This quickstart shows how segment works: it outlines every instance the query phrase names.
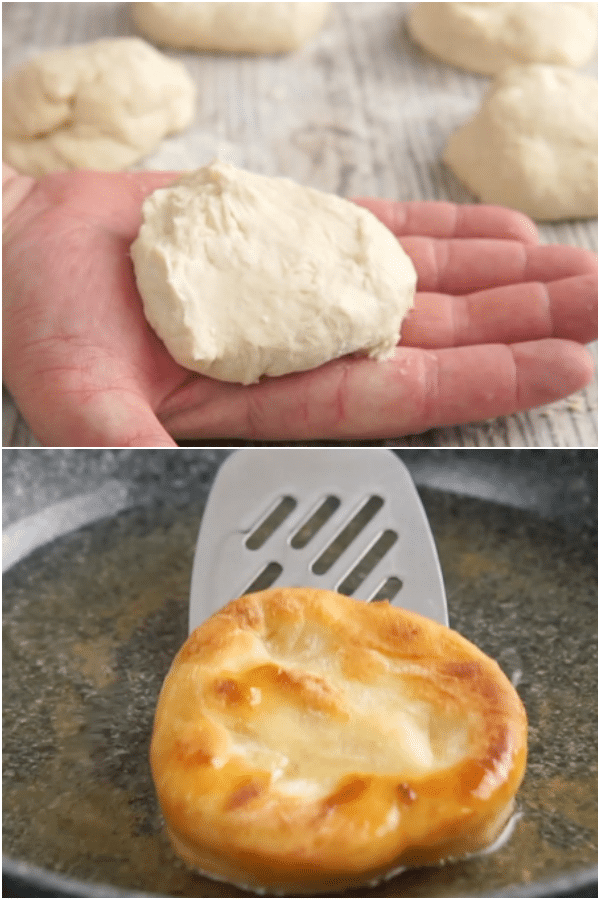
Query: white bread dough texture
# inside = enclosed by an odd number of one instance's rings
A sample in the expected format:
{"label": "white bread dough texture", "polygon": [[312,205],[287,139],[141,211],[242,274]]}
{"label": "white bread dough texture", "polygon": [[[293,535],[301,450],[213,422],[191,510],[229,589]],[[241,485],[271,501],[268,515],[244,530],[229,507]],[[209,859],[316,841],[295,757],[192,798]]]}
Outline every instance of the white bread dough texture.
{"label": "white bread dough texture", "polygon": [[196,92],[194,84],[183,64],[168,58],[140,38],[116,38],[62,48],[43,53],[10,74],[3,80],[3,158],[21,172],[36,176],[56,171],[84,168],[111,171],[124,169],[151,153],[163,137],[186,128],[194,118]]}
{"label": "white bread dough texture", "polygon": [[301,46],[317,33],[324,24],[328,3],[259,2],[237,3],[138,2],[132,4],[132,17],[138,31],[153,42],[176,48],[226,52],[259,53],[274,53],[289,52]]}
{"label": "white bread dough texture", "polygon": [[592,58],[597,42],[598,3],[584,2],[458,2],[418,3],[408,16],[407,25],[410,36],[420,47],[443,61],[466,70],[484,74],[495,74],[510,65],[535,62],[580,67]]}
{"label": "white bread dough texture", "polygon": [[299,185],[289,179],[261,176],[219,161],[185,175],[172,186],[153,192],[143,204],[143,224],[131,250],[137,283],[147,319],[174,358],[185,367],[221,380],[249,384],[266,375],[276,376],[312,368],[340,356],[359,351],[380,359],[391,355],[399,339],[401,322],[413,303],[416,281],[415,268],[391,232],[369,211],[339,197]]}
{"label": "white bread dough texture", "polygon": [[597,147],[598,95],[597,80],[565,67],[531,65],[513,67],[504,71],[493,83],[475,117],[452,135],[444,151],[443,160],[461,181],[483,202],[515,208],[538,220],[553,220],[595,217],[598,211],[598,151]]}

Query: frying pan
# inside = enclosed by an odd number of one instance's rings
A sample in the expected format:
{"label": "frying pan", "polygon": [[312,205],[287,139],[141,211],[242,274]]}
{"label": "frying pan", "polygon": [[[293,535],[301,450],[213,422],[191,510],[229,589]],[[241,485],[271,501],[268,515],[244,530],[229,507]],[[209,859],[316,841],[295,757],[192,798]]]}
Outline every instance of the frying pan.
{"label": "frying pan", "polygon": [[[173,655],[185,638],[192,556],[206,498],[218,467],[230,450],[182,449],[175,451],[3,450],[4,564],[3,732],[4,896],[130,897],[135,896],[246,896],[242,891],[195,876],[173,857],[150,782],[147,753],[155,700]],[[493,854],[447,866],[407,872],[371,891],[349,892],[349,896],[597,897],[597,560],[597,453],[593,451],[400,450],[423,500],[440,554],[452,626],[496,659],[516,685],[528,711],[530,756],[512,838]]]}

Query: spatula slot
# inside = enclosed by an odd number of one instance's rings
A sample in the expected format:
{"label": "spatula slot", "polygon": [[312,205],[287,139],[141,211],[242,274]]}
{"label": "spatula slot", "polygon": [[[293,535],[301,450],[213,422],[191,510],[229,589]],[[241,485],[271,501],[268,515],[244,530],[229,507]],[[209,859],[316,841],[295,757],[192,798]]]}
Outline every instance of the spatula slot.
{"label": "spatula slot", "polygon": [[259,549],[280,526],[294,510],[297,505],[297,500],[293,497],[289,495],[285,495],[276,503],[275,507],[270,510],[265,518],[261,520],[257,526],[246,539],[245,544],[248,549],[253,550]]}
{"label": "spatula slot", "polygon": [[270,562],[242,592],[244,594],[266,589],[272,585],[283,571],[283,567],[278,562]]}
{"label": "spatula slot", "polygon": [[448,618],[442,577],[426,515],[408,469],[393,451],[353,448],[291,448],[287,451],[241,449],[229,455],[220,469],[203,514],[192,574],[189,626],[193,628],[235,596],[282,585],[337,590],[362,601],[388,600],[447,624]]}
{"label": "spatula slot", "polygon": [[292,536],[290,543],[293,549],[303,549],[317,533],[326,523],[340,506],[341,502],[337,496],[329,495],[320,504],[317,508]]}
{"label": "spatula slot", "polygon": [[392,576],[387,578],[369,600],[372,602],[387,600],[391,602],[403,587],[403,583],[397,576]]}
{"label": "spatula slot", "polygon": [[314,574],[321,575],[328,571],[384,505],[384,499],[377,495],[371,495],[358,511],[314,562],[311,567]]}
{"label": "spatula slot", "polygon": [[338,592],[350,596],[354,593],[396,542],[398,538],[397,532],[387,528],[363,555],[356,565],[337,587]]}

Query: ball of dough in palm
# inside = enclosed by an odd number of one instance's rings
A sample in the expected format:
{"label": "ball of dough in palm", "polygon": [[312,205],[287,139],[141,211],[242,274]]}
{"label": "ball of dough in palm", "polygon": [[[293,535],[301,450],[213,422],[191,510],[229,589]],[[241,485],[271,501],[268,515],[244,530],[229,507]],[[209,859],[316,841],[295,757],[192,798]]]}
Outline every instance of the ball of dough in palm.
{"label": "ball of dough in palm", "polygon": [[340,356],[359,351],[382,359],[392,354],[399,339],[401,322],[413,303],[417,273],[394,235],[369,211],[339,197],[299,185],[289,179],[261,176],[221,162],[185,175],[171,187],[156,191],[144,202],[142,227],[130,250],[146,317],[175,359],[185,367],[225,381],[251,383],[266,375],[279,375],[312,368]]}

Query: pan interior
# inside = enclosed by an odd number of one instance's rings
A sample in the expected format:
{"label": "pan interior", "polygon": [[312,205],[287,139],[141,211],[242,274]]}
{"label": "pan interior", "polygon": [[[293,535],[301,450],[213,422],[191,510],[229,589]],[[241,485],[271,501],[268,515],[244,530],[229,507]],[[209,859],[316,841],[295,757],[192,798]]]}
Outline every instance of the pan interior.
{"label": "pan interior", "polygon": [[[3,648],[4,851],[8,856],[81,881],[109,884],[120,891],[183,896],[240,896],[244,892],[198,877],[175,859],[164,831],[148,767],[148,748],[156,697],[174,654],[186,636],[190,571],[199,521],[198,508],[159,505],[125,511],[44,545],[5,573]],[[522,696],[529,716],[529,762],[512,837],[493,854],[439,868],[407,872],[366,893],[370,896],[487,896],[595,865],[597,812],[596,744],[597,736],[597,571],[594,535],[567,531],[532,514],[483,500],[423,489],[421,494],[435,536],[447,587],[451,625],[499,662]]]}

